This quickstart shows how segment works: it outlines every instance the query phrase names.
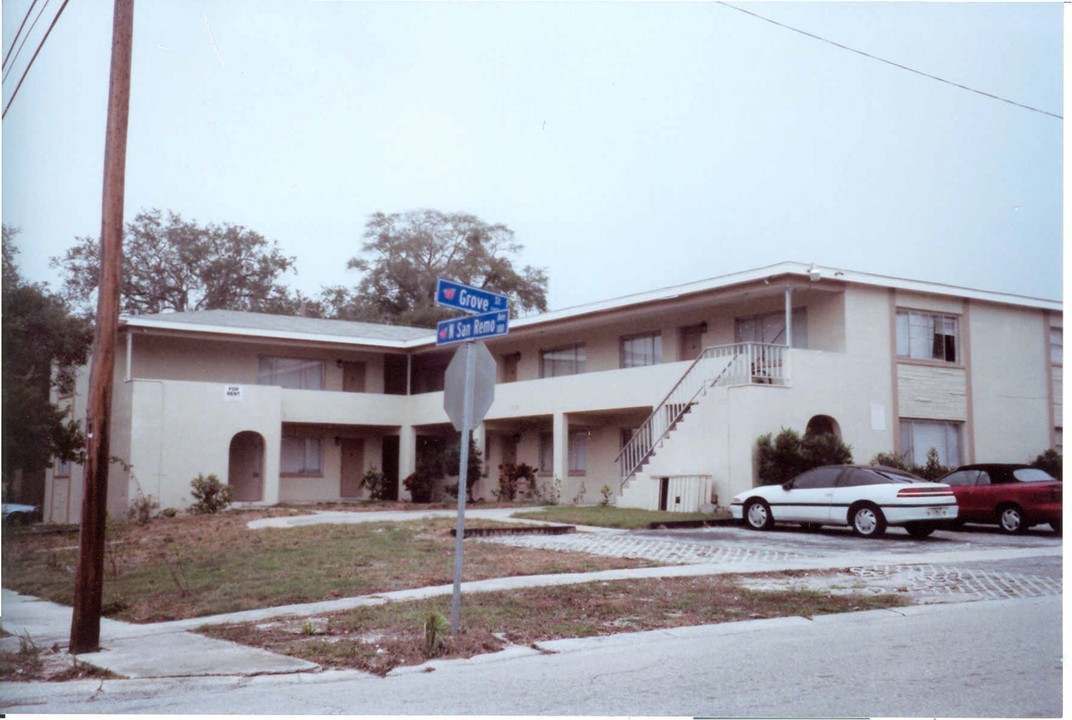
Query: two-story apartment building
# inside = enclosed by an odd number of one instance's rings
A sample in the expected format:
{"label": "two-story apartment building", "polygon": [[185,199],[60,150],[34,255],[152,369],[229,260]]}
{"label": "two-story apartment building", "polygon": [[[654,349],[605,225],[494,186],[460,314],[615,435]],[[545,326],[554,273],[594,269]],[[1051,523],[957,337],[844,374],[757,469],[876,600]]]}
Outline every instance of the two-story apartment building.
{"label": "two-story apartment building", "polygon": [[[1062,305],[1058,302],[790,263],[783,264],[514,320],[509,334],[486,342],[498,365],[495,399],[475,436],[489,470],[473,494],[491,500],[499,463],[527,463],[558,488],[562,502],[597,503],[605,486],[617,505],[682,511],[719,503],[757,482],[753,454],[757,436],[784,428],[839,434],[861,463],[881,452],[897,451],[910,462],[921,462],[933,446],[945,463],[1025,461],[1062,442]],[[236,502],[255,504],[364,498],[359,478],[371,467],[381,468],[399,483],[414,470],[422,442],[456,437],[443,408],[443,375],[456,347],[437,348],[432,330],[222,311],[124,317],[117,352],[111,448],[120,462],[112,466],[108,507],[119,515],[139,492],[169,508],[189,505],[191,478],[212,473],[232,486]],[[77,521],[81,496],[81,468],[58,465],[46,477],[45,518],[57,522]],[[84,418],[85,372],[74,396],[59,399]]]}

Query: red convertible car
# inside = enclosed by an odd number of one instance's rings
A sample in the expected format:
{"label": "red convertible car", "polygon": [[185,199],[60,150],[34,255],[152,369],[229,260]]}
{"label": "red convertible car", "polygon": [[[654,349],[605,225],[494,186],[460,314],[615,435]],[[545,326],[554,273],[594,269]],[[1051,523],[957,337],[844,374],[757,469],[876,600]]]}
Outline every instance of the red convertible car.
{"label": "red convertible car", "polygon": [[1035,525],[1048,523],[1055,533],[1061,534],[1062,502],[1062,483],[1043,470],[1020,464],[975,464],[962,466],[937,481],[952,486],[959,507],[958,524],[966,522],[992,524],[996,523],[1005,533],[1020,533]]}

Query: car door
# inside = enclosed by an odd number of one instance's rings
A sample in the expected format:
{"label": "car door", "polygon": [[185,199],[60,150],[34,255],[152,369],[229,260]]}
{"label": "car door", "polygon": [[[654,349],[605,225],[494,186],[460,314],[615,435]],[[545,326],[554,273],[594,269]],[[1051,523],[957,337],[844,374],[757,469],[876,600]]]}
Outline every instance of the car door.
{"label": "car door", "polygon": [[972,521],[982,519],[989,519],[989,511],[983,509],[982,494],[979,484],[980,471],[976,469],[958,470],[943,477],[938,481],[952,486],[958,505],[958,519],[965,521]]}
{"label": "car door", "polygon": [[837,478],[845,468],[835,466],[828,466],[814,469],[799,475],[790,482],[783,496],[783,507],[773,510],[776,519],[790,522],[813,523],[826,523],[830,517],[830,507]]}

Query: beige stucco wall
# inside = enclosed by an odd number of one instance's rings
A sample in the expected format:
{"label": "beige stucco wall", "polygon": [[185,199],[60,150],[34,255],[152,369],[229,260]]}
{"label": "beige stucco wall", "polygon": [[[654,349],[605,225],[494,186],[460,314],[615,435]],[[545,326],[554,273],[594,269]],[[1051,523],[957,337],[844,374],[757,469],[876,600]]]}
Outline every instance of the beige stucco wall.
{"label": "beige stucco wall", "polygon": [[1044,312],[982,303],[973,303],[970,310],[972,391],[976,462],[1029,462],[1050,446],[1050,402],[1048,378],[1051,373],[1049,358],[1049,324]]}
{"label": "beige stucco wall", "polygon": [[224,383],[140,380],[132,380],[134,416],[139,418],[132,431],[132,465],[144,491],[154,496],[162,507],[187,508],[191,502],[190,481],[200,474],[214,474],[223,482],[227,482],[230,445],[235,435],[244,431],[258,432],[265,442],[263,503],[272,504],[279,500],[278,486],[281,425],[281,389],[277,387],[242,386],[241,397],[228,399]]}

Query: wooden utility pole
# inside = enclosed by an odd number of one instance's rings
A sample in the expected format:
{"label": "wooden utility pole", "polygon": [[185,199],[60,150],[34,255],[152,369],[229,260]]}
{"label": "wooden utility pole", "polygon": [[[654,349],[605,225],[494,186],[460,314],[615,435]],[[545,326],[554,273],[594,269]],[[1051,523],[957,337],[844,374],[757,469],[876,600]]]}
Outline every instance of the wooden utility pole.
{"label": "wooden utility pole", "polygon": [[125,165],[130,87],[133,21],[133,0],[114,0],[112,48],[104,166],[99,290],[86,422],[88,440],[84,473],[79,558],[76,577],[69,653],[75,654],[98,651],[100,647],[100,621],[102,604],[112,390],[120,302]]}

